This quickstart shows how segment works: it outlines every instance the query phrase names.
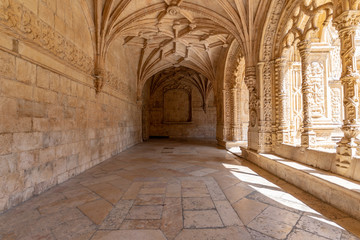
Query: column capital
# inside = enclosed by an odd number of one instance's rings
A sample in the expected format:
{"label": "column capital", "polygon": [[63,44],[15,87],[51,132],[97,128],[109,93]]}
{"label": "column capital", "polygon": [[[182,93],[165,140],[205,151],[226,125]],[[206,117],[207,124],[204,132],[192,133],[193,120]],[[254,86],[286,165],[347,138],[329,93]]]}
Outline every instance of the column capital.
{"label": "column capital", "polygon": [[360,10],[347,10],[342,13],[333,20],[333,24],[338,31],[340,32],[345,29],[351,27],[357,27],[360,23]]}
{"label": "column capital", "polygon": [[281,58],[277,58],[275,61],[275,70],[276,72],[281,71],[285,70],[283,69],[286,68],[288,64],[288,60],[286,58],[280,57]]}
{"label": "column capital", "polygon": [[245,80],[244,78],[245,83],[250,91],[254,90],[256,87],[256,67],[254,66],[249,66],[251,67],[246,67],[245,72]]}
{"label": "column capital", "polygon": [[106,71],[103,68],[99,67],[95,67],[94,70],[94,78],[95,76],[94,82],[96,93],[98,93],[102,90],[105,80]]}
{"label": "column capital", "polygon": [[287,59],[283,57],[278,57],[280,58],[275,59],[275,64],[283,64],[288,62],[288,60]]}
{"label": "column capital", "polygon": [[310,53],[311,47],[311,41],[309,40],[303,40],[299,42],[298,41],[297,47],[301,56],[303,54],[306,53]]}

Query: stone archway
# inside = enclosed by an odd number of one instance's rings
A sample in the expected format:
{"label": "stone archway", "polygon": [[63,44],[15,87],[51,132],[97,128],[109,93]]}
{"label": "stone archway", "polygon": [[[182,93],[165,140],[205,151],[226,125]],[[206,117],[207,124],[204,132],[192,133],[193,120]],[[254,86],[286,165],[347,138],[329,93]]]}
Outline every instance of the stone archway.
{"label": "stone archway", "polygon": [[145,140],[151,137],[190,137],[211,138],[215,139],[216,131],[216,114],[215,97],[213,89],[213,85],[205,76],[191,69],[183,67],[177,68],[168,68],[150,78],[146,83],[143,89],[142,99],[143,123],[143,139]]}

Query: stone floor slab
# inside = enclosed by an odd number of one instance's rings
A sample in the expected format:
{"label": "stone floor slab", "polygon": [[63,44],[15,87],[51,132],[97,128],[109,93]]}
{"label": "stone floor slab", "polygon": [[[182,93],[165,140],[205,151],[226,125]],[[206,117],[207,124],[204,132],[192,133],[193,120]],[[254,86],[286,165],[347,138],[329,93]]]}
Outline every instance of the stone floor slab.
{"label": "stone floor slab", "polygon": [[166,239],[160,230],[120,230],[116,231],[99,231],[93,236],[92,240],[134,240],[138,239],[145,240],[166,240]]}
{"label": "stone floor slab", "polygon": [[239,218],[237,214],[228,201],[215,201],[216,210],[217,210],[225,226],[242,226],[243,224]]}
{"label": "stone floor slab", "polygon": [[183,228],[183,214],[181,204],[181,198],[167,198],[166,197],[163,211],[161,229],[168,240],[174,239]]}
{"label": "stone floor slab", "polygon": [[268,205],[263,203],[252,200],[250,199],[244,198],[232,205],[240,218],[245,225],[249,224],[255,217],[259,215],[262,211],[268,207]]}
{"label": "stone floor slab", "polygon": [[120,200],[116,205],[111,211],[107,217],[103,222],[100,228],[101,229],[109,229],[107,230],[114,229],[119,229],[123,221],[124,220],[133,204],[134,200]]}
{"label": "stone floor slab", "polygon": [[248,227],[266,235],[277,239],[285,239],[289,233],[290,233],[293,228],[293,225],[290,225],[285,223],[281,221],[277,221],[271,218],[267,217],[263,217],[257,216],[251,223],[247,225]]}
{"label": "stone floor slab", "polygon": [[[71,239],[82,240],[105,239],[165,239],[169,240],[178,239],[194,240],[209,239],[252,239],[260,240],[289,239],[321,239],[360,240],[354,235],[359,234],[359,222],[340,211],[279,179],[242,159],[237,159],[211,142],[200,140],[193,141],[173,140],[151,140],[134,147],[45,192],[0,215],[0,239],[32,239]],[[179,154],[160,154],[163,148],[170,148]],[[190,151],[192,154],[180,155]]]}
{"label": "stone floor slab", "polygon": [[182,197],[196,198],[199,197],[210,197],[210,195],[206,187],[201,187],[203,188],[183,188],[182,191]]}
{"label": "stone floor slab", "polygon": [[317,235],[320,236],[335,240],[341,238],[342,231],[341,230],[338,226],[334,226],[335,224],[325,219],[317,217],[305,216],[303,216],[296,225],[296,227],[300,229],[304,229],[306,231]]}
{"label": "stone floor slab", "polygon": [[292,232],[291,232],[287,239],[290,240],[302,240],[306,239],[317,240],[326,240],[329,238],[325,238],[312,233],[307,232],[303,230],[296,229]]}
{"label": "stone floor slab", "polygon": [[183,204],[183,209],[186,210],[199,210],[214,209],[215,207],[212,198],[208,197],[203,197],[201,198],[184,198],[182,202]]}
{"label": "stone floor slab", "polygon": [[135,205],[163,205],[164,201],[164,196],[162,195],[138,195],[138,196],[135,202]]}
{"label": "stone floor slab", "polygon": [[127,219],[141,220],[160,219],[162,214],[163,206],[133,206],[129,212],[126,218]]}
{"label": "stone floor slab", "polygon": [[202,210],[198,211],[184,211],[184,228],[211,228],[224,227],[224,226],[219,215],[216,210]]}
{"label": "stone floor slab", "polygon": [[102,199],[100,199],[82,205],[78,207],[89,219],[95,223],[95,224],[100,225],[107,215],[108,215],[112,208],[112,205],[108,202]]}
{"label": "stone floor slab", "polygon": [[228,227],[230,228],[214,229],[185,229],[174,239],[177,240],[230,240],[250,240],[252,239],[250,235],[247,230],[243,227]]}
{"label": "stone floor slab", "polygon": [[127,220],[123,221],[121,226],[120,229],[126,230],[145,229],[160,229],[161,224],[161,220],[160,219],[158,220]]}

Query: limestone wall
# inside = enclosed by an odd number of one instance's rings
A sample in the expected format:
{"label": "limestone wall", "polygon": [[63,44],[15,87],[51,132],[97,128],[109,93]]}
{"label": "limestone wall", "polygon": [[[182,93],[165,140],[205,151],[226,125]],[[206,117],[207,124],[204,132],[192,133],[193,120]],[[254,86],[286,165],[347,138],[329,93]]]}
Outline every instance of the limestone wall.
{"label": "limestone wall", "polygon": [[[141,111],[136,102],[136,91],[129,85],[135,80],[125,74],[120,76],[114,73],[113,82],[121,78],[122,84],[106,84],[102,92],[96,95],[94,87],[92,45],[90,29],[85,20],[75,20],[82,17],[78,2],[84,1],[72,1],[68,4],[58,1],[22,1],[22,3],[12,0],[0,2],[0,202],[0,211],[15,205],[45,190],[74,176],[137,143],[141,140]],[[63,5],[71,9],[63,10],[64,33],[57,26],[57,11]],[[45,2],[49,6],[42,6]]]}
{"label": "limestone wall", "polygon": [[179,89],[171,90],[165,94],[163,88],[159,88],[150,98],[149,113],[150,122],[149,131],[150,136],[188,137],[216,138],[216,108],[214,104],[214,95],[210,93],[208,100],[208,104],[205,112],[202,106],[202,100],[199,91],[189,83],[190,95]]}

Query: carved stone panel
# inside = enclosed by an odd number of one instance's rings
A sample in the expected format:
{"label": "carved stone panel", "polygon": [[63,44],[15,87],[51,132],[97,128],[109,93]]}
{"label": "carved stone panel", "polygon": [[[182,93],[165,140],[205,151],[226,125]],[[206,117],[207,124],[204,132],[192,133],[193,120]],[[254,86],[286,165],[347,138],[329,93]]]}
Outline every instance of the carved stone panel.
{"label": "carved stone panel", "polygon": [[313,92],[311,101],[312,109],[312,117],[315,118],[320,118],[325,116],[325,90],[324,85],[325,87],[324,80],[324,67],[321,63],[317,62],[312,62],[310,66],[310,82],[312,86]]}

